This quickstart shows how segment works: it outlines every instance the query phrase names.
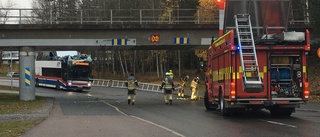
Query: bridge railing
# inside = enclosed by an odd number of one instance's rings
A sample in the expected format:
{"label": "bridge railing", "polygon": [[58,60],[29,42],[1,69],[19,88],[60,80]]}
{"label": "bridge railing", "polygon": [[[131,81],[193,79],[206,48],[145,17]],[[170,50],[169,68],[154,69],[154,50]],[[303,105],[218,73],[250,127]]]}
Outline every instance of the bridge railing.
{"label": "bridge railing", "polygon": [[[126,81],[117,80],[113,80],[97,79],[92,79],[92,86],[98,86],[107,87],[122,88],[126,88],[125,83]],[[163,92],[160,88],[161,85],[160,84],[156,84],[146,83],[139,82],[139,87],[137,89],[139,90],[155,92],[161,93]]]}
{"label": "bridge railing", "polygon": [[[5,8],[0,8],[0,23],[3,24],[219,24],[219,13],[218,9],[175,9],[171,10],[157,9],[91,9],[75,10],[70,10],[66,9],[59,12],[51,9],[27,9]],[[306,24],[310,22],[306,20],[298,20],[291,18],[289,20],[290,24]]]}
{"label": "bridge railing", "polygon": [[96,9],[70,10],[66,9],[59,12],[49,9],[26,9],[4,8],[0,8],[0,18],[1,24],[122,24],[126,23],[131,24],[177,24],[181,23],[204,24],[217,24],[218,22],[219,15],[217,10],[207,9],[176,9],[172,10],[156,9]]}

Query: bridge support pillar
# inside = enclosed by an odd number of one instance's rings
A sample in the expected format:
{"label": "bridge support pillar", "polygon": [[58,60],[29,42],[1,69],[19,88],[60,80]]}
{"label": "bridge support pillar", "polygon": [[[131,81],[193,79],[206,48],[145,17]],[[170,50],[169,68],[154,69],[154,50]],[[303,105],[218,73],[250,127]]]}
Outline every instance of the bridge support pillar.
{"label": "bridge support pillar", "polygon": [[35,48],[33,47],[22,47],[18,50],[20,50],[19,55],[19,68],[20,66],[19,75],[19,94],[20,100],[28,101],[31,100],[35,100]]}

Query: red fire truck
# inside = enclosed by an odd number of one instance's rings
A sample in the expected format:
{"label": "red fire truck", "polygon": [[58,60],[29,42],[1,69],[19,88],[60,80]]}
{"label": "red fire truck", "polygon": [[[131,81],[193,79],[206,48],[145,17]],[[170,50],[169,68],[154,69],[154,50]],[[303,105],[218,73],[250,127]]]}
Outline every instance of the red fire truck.
{"label": "red fire truck", "polygon": [[267,29],[261,36],[254,33],[258,33],[252,26],[250,18],[250,14],[236,14],[233,16],[234,22],[234,26],[229,29],[224,35],[215,40],[209,48],[207,53],[206,78],[206,89],[204,97],[204,103],[207,110],[211,110],[216,109],[220,110],[222,115],[228,115],[243,110],[250,109],[254,111],[264,109],[268,109],[273,116],[290,116],[300,104],[304,104],[308,100],[309,92],[307,74],[307,55],[310,49],[310,35],[308,30],[300,32],[292,31],[284,31],[277,33],[282,29],[273,28],[273,33],[267,33]]}

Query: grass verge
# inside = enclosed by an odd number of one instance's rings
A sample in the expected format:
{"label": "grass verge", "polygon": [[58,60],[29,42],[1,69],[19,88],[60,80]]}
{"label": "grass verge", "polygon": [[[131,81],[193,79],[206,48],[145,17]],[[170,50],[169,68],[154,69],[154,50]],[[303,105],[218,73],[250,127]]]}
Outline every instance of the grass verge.
{"label": "grass verge", "polygon": [[21,101],[18,94],[12,94],[0,93],[0,114],[10,114],[22,112],[26,113],[31,112],[31,110],[42,107],[47,101],[45,98],[41,97],[37,97],[36,100],[30,101]]}
{"label": "grass verge", "polygon": [[[21,101],[18,94],[14,94],[0,93],[0,115],[3,114],[25,113],[32,113],[32,110],[42,107],[46,104],[47,100],[46,98],[42,97],[36,97],[36,100],[30,101]],[[27,120],[15,121],[17,120],[11,121],[0,121],[0,137],[16,137],[20,136],[28,130],[33,127],[37,125],[43,121],[43,118],[40,118],[36,120]],[[0,90],[19,90],[19,88],[14,87],[12,88],[9,86],[0,86]]]}
{"label": "grass verge", "polygon": [[14,87],[8,86],[0,85],[0,90],[6,90],[19,91],[19,88],[18,87]]}
{"label": "grass verge", "polygon": [[16,137],[20,136],[28,130],[33,127],[39,124],[43,121],[43,119],[40,119],[36,120],[30,120],[18,121],[14,121],[0,122],[0,136],[3,137]]}

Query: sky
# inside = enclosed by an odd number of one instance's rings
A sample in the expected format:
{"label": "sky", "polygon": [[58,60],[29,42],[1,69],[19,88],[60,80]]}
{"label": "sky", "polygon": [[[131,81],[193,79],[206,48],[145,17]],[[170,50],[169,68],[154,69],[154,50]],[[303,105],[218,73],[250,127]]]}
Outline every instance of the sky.
{"label": "sky", "polygon": [[74,56],[72,55],[77,55],[77,51],[57,51],[57,56],[63,57],[64,56],[69,55]]}
{"label": "sky", "polygon": [[10,1],[10,2],[14,3],[14,7],[11,8],[32,8],[31,4],[32,2],[32,0],[0,0],[2,5],[3,7],[4,5],[4,7],[8,5],[8,1]]}
{"label": "sky", "polygon": [[[12,2],[13,4],[14,2],[14,6],[10,8],[32,8],[32,6],[31,5],[33,0],[0,0],[1,8],[2,6],[5,7],[8,5],[8,1]],[[57,51],[58,56],[73,55],[77,55],[77,51]]]}

